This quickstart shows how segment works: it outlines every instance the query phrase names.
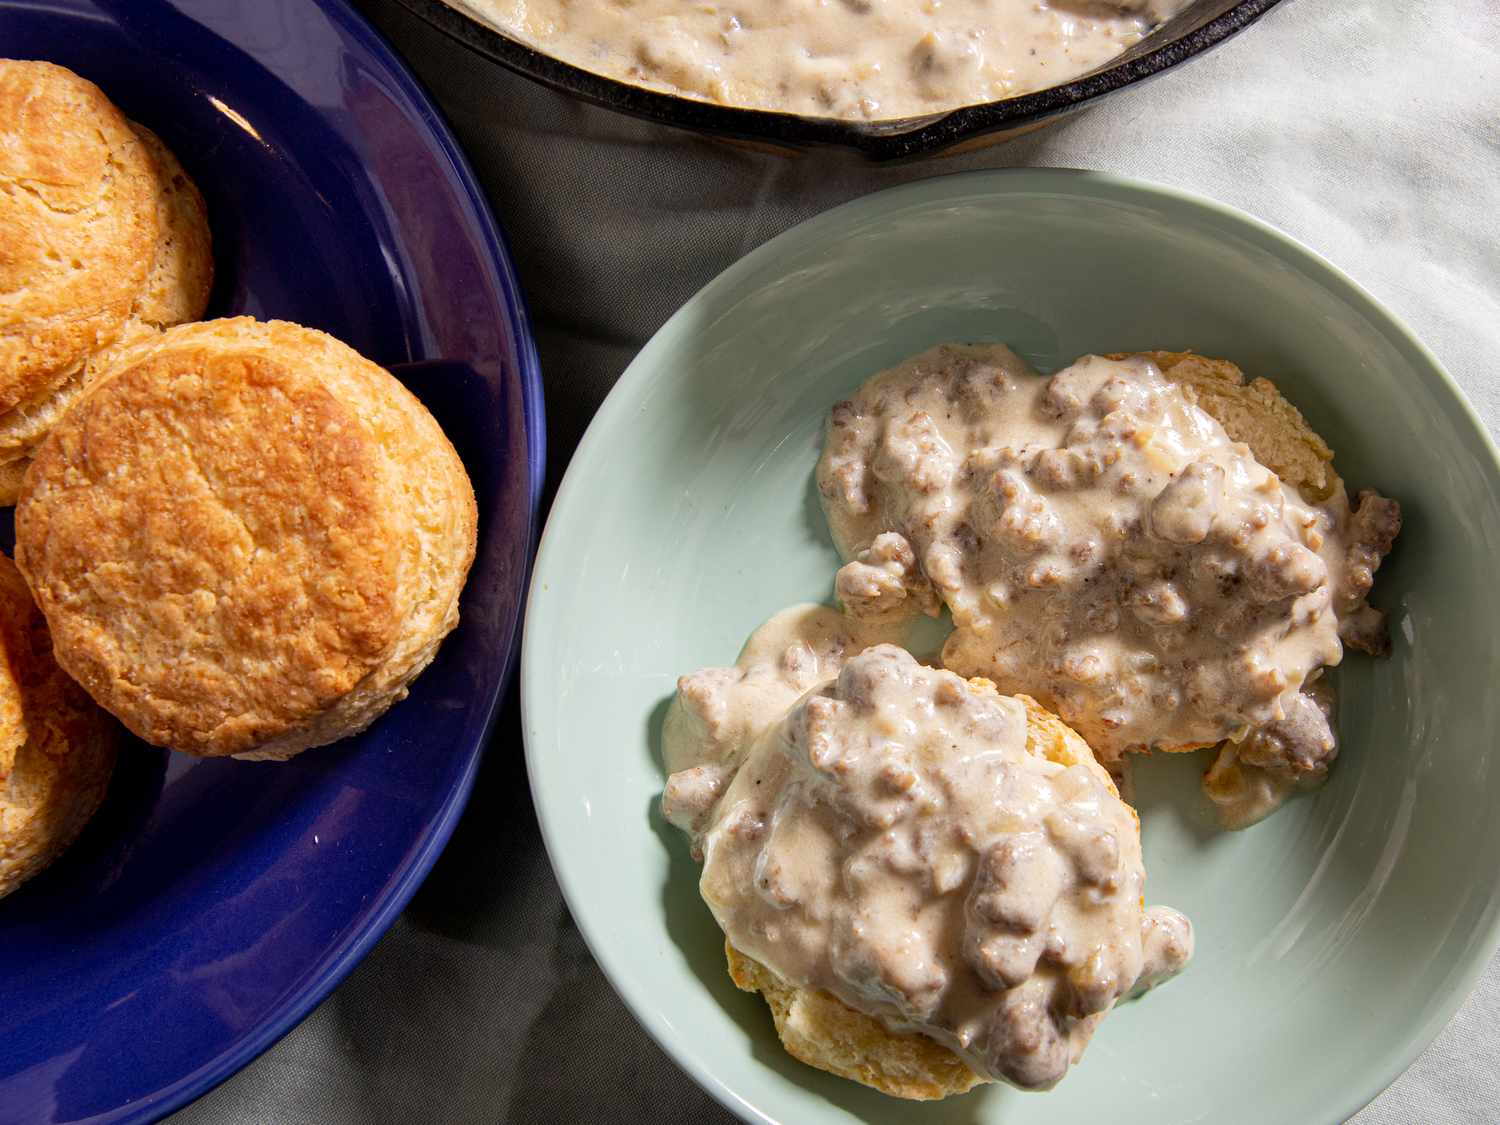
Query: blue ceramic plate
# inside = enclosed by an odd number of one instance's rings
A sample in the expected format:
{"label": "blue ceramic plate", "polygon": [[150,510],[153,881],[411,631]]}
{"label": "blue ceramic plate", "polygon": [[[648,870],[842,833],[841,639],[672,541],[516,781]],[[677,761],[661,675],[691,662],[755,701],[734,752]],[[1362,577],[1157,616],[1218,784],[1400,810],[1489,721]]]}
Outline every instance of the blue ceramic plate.
{"label": "blue ceramic plate", "polygon": [[286,318],[329,331],[398,373],[435,413],[466,462],[480,500],[480,551],[461,604],[462,622],[407,698],[365,735],[279,765],[194,760],[132,745],[123,757],[106,805],[80,842],[53,868],[0,903],[0,1120],[10,1123],[151,1120],[188,1101],[245,1064],[289,1029],[340,981],[400,912],[445,843],[462,809],[511,664],[543,463],[540,376],[514,274],[482,196],[438,113],[388,47],[342,3],[334,0],[0,0],[0,54],[55,60],[98,82],[126,113],[155,129],[179,155],[208,200],[219,274],[210,312]]}

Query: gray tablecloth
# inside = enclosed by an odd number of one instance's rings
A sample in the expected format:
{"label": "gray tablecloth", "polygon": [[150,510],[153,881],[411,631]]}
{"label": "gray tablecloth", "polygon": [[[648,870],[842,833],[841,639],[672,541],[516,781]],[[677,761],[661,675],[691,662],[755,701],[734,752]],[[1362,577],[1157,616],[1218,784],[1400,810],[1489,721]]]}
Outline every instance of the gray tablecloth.
{"label": "gray tablecloth", "polygon": [[[1500,65],[1500,5],[1494,0],[1291,0],[1218,52],[1058,126],[982,154],[897,168],[874,168],[831,153],[791,159],[724,146],[585,107],[482,61],[413,18],[393,0],[366,0],[361,7],[401,50],[447,112],[509,237],[530,303],[546,379],[551,493],[592,414],[637,349],[690,294],[753,246],[830,205],[895,183],[961,169],[1025,164],[1092,167],[1173,183],[1223,200],[1279,225],[1349,271],[1414,327],[1463,384],[1493,430],[1500,421]],[[338,991],[263,1058],[177,1117],[180,1124],[654,1120],[668,1123],[728,1120],[638,1028],[592,961],[562,903],[542,847],[525,779],[515,702],[501,719],[469,809],[445,855],[400,921]],[[1495,965],[1448,1029],[1394,1086],[1356,1118],[1359,1124],[1500,1121],[1500,964]]]}

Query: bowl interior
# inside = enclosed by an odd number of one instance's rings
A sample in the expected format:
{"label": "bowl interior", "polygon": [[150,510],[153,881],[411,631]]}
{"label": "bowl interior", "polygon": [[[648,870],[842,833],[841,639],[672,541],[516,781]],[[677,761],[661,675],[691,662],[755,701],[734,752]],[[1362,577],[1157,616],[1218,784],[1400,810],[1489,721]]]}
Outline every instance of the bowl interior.
{"label": "bowl interior", "polygon": [[[440,850],[462,807],[514,649],[541,461],[539,383],[519,299],[490,217],[432,107],[372,33],[341,4],[280,0],[195,3],[191,17],[174,5],[78,0],[0,0],[0,51],[66,64],[100,85],[129,115],[159,132],[203,190],[209,209],[218,275],[209,314],[282,317],[329,331],[400,374],[445,427],[473,477],[481,513],[479,554],[461,602],[462,623],[404,701],[363,735],[280,764],[203,761],[127,744],[103,811],[58,863],[0,903],[0,1116],[10,1123],[133,1120],[155,1117],[207,1088],[270,1044],[335,985],[394,918]],[[10,511],[3,512],[0,541],[10,548]]]}
{"label": "bowl interior", "polygon": [[[1438,364],[1363,292],[1309,252],[1252,220],[1186,195],[1090,173],[1025,171],[946,177],[867,197],[811,221],[753,253],[708,286],[664,327],[626,372],[577,454],[548,523],[533,588],[522,661],[528,759],[547,842],[573,912],[612,980],[651,1032],[712,1092],[745,1116],[790,1121],[1072,1122],[1091,1112],[1119,1122],[1330,1120],[1349,1114],[1391,1080],[1449,1016],[1495,946],[1498,776],[1490,767],[1498,704],[1489,684],[1500,610],[1484,575],[1500,544],[1500,474],[1489,438]],[[660,720],[678,674],[730,661],[757,623],[792,602],[829,600],[836,561],[811,479],[827,408],[872,372],[943,340],[1006,341],[1045,371],[1090,351],[1188,347],[1272,378],[1337,450],[1342,476],[1401,499],[1407,526],[1375,589],[1390,615],[1396,651],[1383,661],[1352,654],[1337,671],[1343,751],[1328,786],[1243,833],[1219,833],[1197,787],[1201,755],[1153,759],[1136,768],[1151,900],[1183,908],[1197,924],[1198,954],[1183,978],[1110,1016],[1074,1073],[1046,1096],[993,1088],[934,1105],[901,1105],[801,1066],[782,1054],[759,999],[737,993],[725,975],[721,938],[701,901],[684,841],[658,817]]]}

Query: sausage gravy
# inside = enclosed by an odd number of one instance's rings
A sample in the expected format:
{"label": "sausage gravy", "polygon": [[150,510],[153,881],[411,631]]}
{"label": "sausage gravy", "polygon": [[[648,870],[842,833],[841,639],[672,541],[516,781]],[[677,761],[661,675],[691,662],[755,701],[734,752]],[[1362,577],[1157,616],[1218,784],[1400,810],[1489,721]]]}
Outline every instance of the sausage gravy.
{"label": "sausage gravy", "polygon": [[838,119],[873,120],[927,115],[1061,84],[1103,65],[1185,6],[1191,0],[761,0],[755,3],[719,0],[449,0],[516,39],[581,68],[631,84],[723,104]]}
{"label": "sausage gravy", "polygon": [[[1255,787],[1262,813],[1275,805],[1268,792],[1285,793],[1323,776],[1336,750],[1327,704],[1304,694],[1325,668],[1340,663],[1344,643],[1379,652],[1386,643],[1383,618],[1363,600],[1400,524],[1397,504],[1367,491],[1353,509],[1340,486],[1327,500],[1311,503],[1283,483],[1143,356],[1114,360],[1090,355],[1049,377],[1039,376],[1006,347],[944,345],[877,376],[832,410],[817,479],[835,541],[848,563],[835,583],[850,613],[893,612],[900,600],[889,588],[875,594],[874,555],[912,557],[916,566],[883,579],[886,588],[909,579],[919,600],[928,586],[952,612],[955,627],[942,652],[943,667],[1034,695],[1076,729],[1110,767],[1127,752],[1232,744],[1219,769],[1219,795]],[[1247,823],[1244,800],[1227,819]]]}

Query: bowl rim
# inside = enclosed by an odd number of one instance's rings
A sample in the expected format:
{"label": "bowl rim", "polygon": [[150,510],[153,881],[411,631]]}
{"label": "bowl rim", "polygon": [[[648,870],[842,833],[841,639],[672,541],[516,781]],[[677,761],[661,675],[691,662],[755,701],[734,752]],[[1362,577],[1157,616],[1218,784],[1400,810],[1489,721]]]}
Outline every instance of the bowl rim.
{"label": "bowl rim", "polygon": [[1066,83],[1008,99],[980,103],[927,117],[866,124],[835,119],[803,117],[783,112],[724,105],[646,88],[595,73],[545,53],[499,31],[446,0],[398,0],[405,8],[478,54],[538,82],[598,105],[668,126],[787,149],[830,147],[852,149],[875,163],[928,156],[996,132],[1022,132],[1081,107],[1113,91],[1150,78],[1222,43],[1260,18],[1283,0],[1239,0],[1195,29],[1135,57],[1116,62]]}
{"label": "bowl rim", "polygon": [[[733,287],[809,237],[861,215],[893,212],[912,196],[931,204],[986,189],[994,193],[1069,195],[1152,203],[1163,198],[1188,207],[1216,223],[1220,233],[1231,233],[1271,253],[1341,297],[1362,314],[1413,367],[1426,367],[1453,399],[1487,457],[1487,470],[1500,493],[1500,448],[1465,393],[1437,357],[1404,322],[1343,271],[1294,236],[1235,207],[1182,188],[1094,170],[1055,168],[1007,168],[946,173],[871,192],[819,213],[751,250],[698,290],[662,325],[626,368],[591,421],[556,492],[536,554],[523,631],[520,682],[523,737],[528,777],[543,841],[566,904],[591,954],[634,1018],[673,1061],[719,1103],[744,1121],[776,1125],[775,1120],[750,1104],[703,1063],[684,1036],[658,1011],[654,997],[636,980],[628,952],[612,941],[607,927],[596,918],[569,861],[570,853],[547,810],[567,797],[554,794],[534,725],[543,708],[528,670],[539,658],[535,650],[555,593],[547,591],[554,522],[559,525],[587,498],[580,490],[581,464],[603,452],[609,433],[632,407],[624,392],[651,379],[645,360],[662,345],[659,341],[718,289]],[[1336,1120],[1347,1120],[1391,1085],[1446,1026],[1474,988],[1500,946],[1500,895],[1493,895],[1477,924],[1467,963],[1453,978],[1452,988],[1432,1014],[1365,1070],[1372,1077],[1344,1094],[1333,1093],[1323,1108],[1336,1111]]]}
{"label": "bowl rim", "polygon": [[507,243],[469,163],[437,104],[401,57],[373,25],[344,0],[312,0],[333,21],[346,40],[379,64],[416,112],[459,202],[472,212],[474,233],[494,274],[497,289],[512,319],[527,450],[527,564],[516,583],[521,600],[505,649],[507,655],[493,689],[477,701],[485,710],[479,736],[454,787],[449,791],[407,863],[385,887],[381,900],[359,930],[325,955],[323,966],[254,1030],[198,1068],[138,1102],[99,1118],[123,1125],[155,1121],[201,1097],[255,1060],[292,1030],[347,977],[391,927],[425,879],[450,840],[471,795],[481,760],[488,748],[507,689],[518,668],[518,651],[537,538],[546,463],[545,410],[541,369],[526,304]]}

